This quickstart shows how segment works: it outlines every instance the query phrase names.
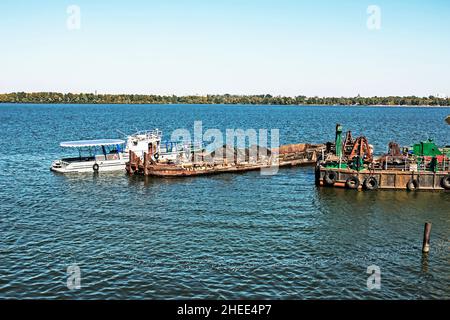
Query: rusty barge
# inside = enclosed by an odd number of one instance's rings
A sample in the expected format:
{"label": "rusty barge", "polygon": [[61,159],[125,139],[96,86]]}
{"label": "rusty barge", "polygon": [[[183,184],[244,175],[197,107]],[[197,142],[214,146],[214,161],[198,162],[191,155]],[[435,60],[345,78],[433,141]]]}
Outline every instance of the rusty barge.
{"label": "rusty barge", "polygon": [[308,165],[314,166],[325,149],[325,145],[319,144],[299,144],[287,145],[271,149],[255,146],[244,148],[231,147],[226,145],[211,152],[206,151],[202,146],[177,142],[162,142],[159,135],[152,141],[143,143],[140,148],[135,148],[129,154],[129,161],[125,164],[128,175],[139,175],[166,178],[187,177],[227,173],[238,173],[259,170],[269,175],[280,167]]}
{"label": "rusty barge", "polygon": [[424,190],[450,190],[450,146],[440,148],[431,140],[418,143],[411,147],[401,147],[395,142],[389,143],[388,153],[376,158],[373,154],[373,148],[364,136],[353,139],[350,130],[342,141],[342,127],[337,124],[335,143],[328,143],[326,154],[316,165],[315,175],[316,185],[322,187],[335,187],[356,190],[407,190],[411,191]]}

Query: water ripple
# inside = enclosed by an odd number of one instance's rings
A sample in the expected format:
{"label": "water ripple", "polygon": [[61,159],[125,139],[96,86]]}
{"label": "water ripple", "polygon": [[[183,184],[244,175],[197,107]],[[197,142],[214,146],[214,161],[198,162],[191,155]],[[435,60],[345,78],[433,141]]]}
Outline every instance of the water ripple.
{"label": "water ripple", "polygon": [[[314,171],[310,168],[287,168],[274,177],[261,177],[257,171],[244,174],[169,180],[128,177],[122,173],[62,176],[48,171],[51,161],[61,155],[59,141],[117,136],[116,128],[127,133],[137,128],[159,127],[168,132],[180,127],[190,128],[195,120],[203,120],[204,128],[280,128],[282,143],[295,143],[300,141],[321,142],[333,139],[333,125],[323,119],[334,119],[369,137],[378,152],[383,152],[388,142],[395,136],[400,144],[407,145],[430,136],[440,143],[448,143],[448,128],[443,128],[442,119],[448,112],[444,109],[426,109],[428,122],[421,121],[425,110],[366,108],[230,106],[55,106],[2,105],[0,109],[0,128],[4,134],[0,142],[3,152],[0,156],[0,260],[0,298],[125,299],[167,299],[184,298],[239,299],[243,298],[304,299],[419,299],[450,298],[448,283],[450,273],[448,231],[450,227],[450,193],[358,192],[329,189],[317,189],[314,185]],[[424,221],[433,221],[432,250],[426,259],[419,254]],[[382,289],[373,291],[367,289],[367,267],[374,264],[380,266],[382,274]],[[81,290],[67,289],[67,267],[74,264],[81,268]],[[405,133],[401,123],[417,123],[415,130]],[[35,142],[31,148],[23,149],[29,140]]]}

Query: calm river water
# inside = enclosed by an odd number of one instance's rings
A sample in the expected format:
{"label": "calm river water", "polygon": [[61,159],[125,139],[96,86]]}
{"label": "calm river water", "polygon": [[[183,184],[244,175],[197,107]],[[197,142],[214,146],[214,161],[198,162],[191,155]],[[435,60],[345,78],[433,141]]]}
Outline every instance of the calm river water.
{"label": "calm river water", "polygon": [[[384,152],[392,138],[404,146],[433,137],[440,145],[449,144],[450,127],[443,122],[450,109],[427,108],[257,106],[137,105],[0,105],[0,170],[0,298],[141,299],[208,298],[217,299],[262,298],[285,299],[379,299],[450,298],[449,232],[450,228],[450,193],[362,192],[315,188],[313,168],[283,169],[274,177],[262,176],[256,171],[244,174],[169,180],[131,178],[122,173],[61,176],[48,171],[51,161],[66,153],[58,147],[60,141],[119,137],[118,130],[128,133],[143,129],[160,128],[168,135],[176,128],[193,129],[194,120],[202,120],[204,128],[280,129],[281,143],[333,141],[335,125],[338,121],[356,134],[365,134],[378,153]],[[67,288],[67,268],[72,265],[80,266],[82,288],[73,291]],[[373,291],[367,288],[367,268],[372,265],[380,266],[382,288]],[[422,257],[421,250],[423,226],[427,220],[433,223],[430,256]]]}

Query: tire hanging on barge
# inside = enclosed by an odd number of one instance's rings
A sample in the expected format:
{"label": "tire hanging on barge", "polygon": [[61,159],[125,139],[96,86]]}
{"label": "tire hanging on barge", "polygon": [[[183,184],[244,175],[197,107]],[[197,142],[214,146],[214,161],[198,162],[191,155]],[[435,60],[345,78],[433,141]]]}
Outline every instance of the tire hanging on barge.
{"label": "tire hanging on barge", "polygon": [[379,185],[379,184],[376,178],[372,176],[373,177],[367,177],[369,178],[365,179],[364,184],[363,182],[364,189],[369,190],[374,190],[378,189]]}
{"label": "tire hanging on barge", "polygon": [[441,184],[444,189],[449,190],[450,190],[450,174],[449,174],[445,176],[444,176],[441,181]]}
{"label": "tire hanging on barge", "polygon": [[337,173],[333,171],[326,171],[323,180],[324,181],[324,185],[328,186],[332,186],[336,183],[337,177]]}
{"label": "tire hanging on barge", "polygon": [[419,181],[416,179],[411,179],[407,184],[407,190],[410,191],[414,191],[419,189]]}
{"label": "tire hanging on barge", "polygon": [[357,176],[353,176],[349,178],[346,181],[345,185],[347,189],[354,190],[358,189],[360,185],[360,181],[358,177]]}

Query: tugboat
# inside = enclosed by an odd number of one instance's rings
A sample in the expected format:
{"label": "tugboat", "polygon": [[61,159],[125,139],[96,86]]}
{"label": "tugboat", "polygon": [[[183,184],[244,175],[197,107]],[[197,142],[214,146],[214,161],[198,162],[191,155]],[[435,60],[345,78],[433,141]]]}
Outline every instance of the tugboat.
{"label": "tugboat", "polygon": [[335,143],[328,143],[326,155],[316,164],[316,186],[335,187],[356,190],[375,190],[379,189],[396,190],[450,190],[450,147],[440,148],[431,140],[418,143],[411,147],[401,148],[396,142],[391,142],[387,153],[376,159],[373,155],[373,148],[368,142],[367,138],[363,136],[356,139],[352,139],[351,132],[347,133],[344,141],[342,143],[342,126],[338,124],[336,128],[336,136]]}

